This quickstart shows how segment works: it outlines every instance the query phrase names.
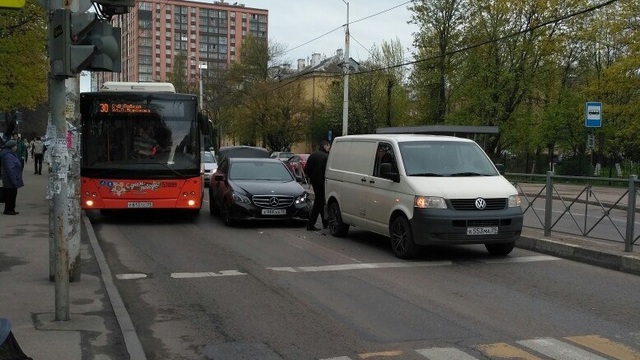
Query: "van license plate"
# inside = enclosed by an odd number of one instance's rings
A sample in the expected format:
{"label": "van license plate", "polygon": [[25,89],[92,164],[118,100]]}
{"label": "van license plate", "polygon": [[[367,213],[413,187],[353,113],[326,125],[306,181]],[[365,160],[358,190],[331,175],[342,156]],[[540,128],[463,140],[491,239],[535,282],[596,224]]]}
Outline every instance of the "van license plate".
{"label": "van license plate", "polygon": [[498,234],[498,227],[468,227],[467,230],[467,235],[493,235]]}
{"label": "van license plate", "polygon": [[127,206],[129,207],[127,208],[151,208],[153,207],[153,203],[151,202],[128,202]]}
{"label": "van license plate", "polygon": [[286,215],[286,209],[262,209],[261,214],[264,215]]}

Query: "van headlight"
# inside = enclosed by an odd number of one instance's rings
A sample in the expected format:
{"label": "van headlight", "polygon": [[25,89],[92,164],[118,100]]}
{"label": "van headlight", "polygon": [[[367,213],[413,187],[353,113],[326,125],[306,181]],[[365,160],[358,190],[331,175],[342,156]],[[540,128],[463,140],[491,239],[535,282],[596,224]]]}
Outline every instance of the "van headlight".
{"label": "van headlight", "polygon": [[414,206],[417,208],[424,209],[446,209],[447,207],[445,199],[441,197],[429,196],[415,196]]}
{"label": "van headlight", "polygon": [[521,199],[519,195],[510,195],[508,201],[508,207],[520,207],[521,205]]}

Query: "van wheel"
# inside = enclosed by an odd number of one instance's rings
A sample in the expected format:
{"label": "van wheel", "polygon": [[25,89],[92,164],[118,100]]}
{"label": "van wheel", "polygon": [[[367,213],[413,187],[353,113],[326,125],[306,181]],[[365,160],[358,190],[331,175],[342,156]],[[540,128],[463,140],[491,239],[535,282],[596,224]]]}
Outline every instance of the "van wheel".
{"label": "van wheel", "polygon": [[501,256],[508,255],[513,249],[515,245],[515,242],[511,242],[509,243],[499,243],[485,244],[485,246],[488,252],[492,255]]}
{"label": "van wheel", "polygon": [[410,223],[408,221],[404,216],[398,216],[393,221],[390,228],[390,237],[392,250],[397,257],[403,259],[409,259],[415,257],[418,250],[418,246],[414,241]]}
{"label": "van wheel", "polygon": [[337,237],[344,237],[347,235],[349,228],[348,224],[343,223],[340,209],[338,203],[334,201],[329,205],[328,212],[328,225],[331,235]]}

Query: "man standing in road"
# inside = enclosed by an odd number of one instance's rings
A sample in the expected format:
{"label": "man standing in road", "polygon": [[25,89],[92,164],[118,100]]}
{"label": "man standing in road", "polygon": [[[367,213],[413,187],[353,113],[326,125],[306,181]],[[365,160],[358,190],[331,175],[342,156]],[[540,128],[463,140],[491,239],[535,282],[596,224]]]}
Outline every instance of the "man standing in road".
{"label": "man standing in road", "polygon": [[315,225],[319,214],[321,216],[323,227],[327,228],[328,222],[324,217],[325,193],[324,187],[326,166],[331,145],[328,141],[323,140],[318,150],[314,151],[309,157],[304,170],[311,182],[314,193],[314,198],[313,207],[311,211],[307,225],[307,230],[312,231],[316,231],[321,229],[316,228]]}
{"label": "man standing in road", "polygon": [[35,141],[33,142],[31,150],[32,156],[34,160],[34,167],[35,171],[34,174],[41,174],[44,157],[45,146],[40,137],[37,137]]}

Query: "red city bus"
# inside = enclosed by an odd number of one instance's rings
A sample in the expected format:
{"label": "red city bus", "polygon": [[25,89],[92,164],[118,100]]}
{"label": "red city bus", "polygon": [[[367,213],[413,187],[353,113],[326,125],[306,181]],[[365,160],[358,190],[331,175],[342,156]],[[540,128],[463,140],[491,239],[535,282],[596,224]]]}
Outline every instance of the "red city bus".
{"label": "red city bus", "polygon": [[210,135],[212,131],[211,123],[198,111],[197,96],[177,93],[170,83],[127,83],[107,82],[102,91],[80,93],[81,123],[81,205],[83,209],[115,210],[120,209],[181,209],[198,214],[202,204],[204,190],[201,161],[202,151],[213,146]]}

